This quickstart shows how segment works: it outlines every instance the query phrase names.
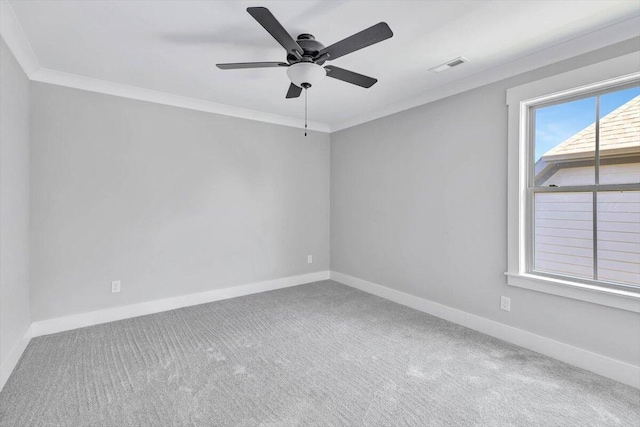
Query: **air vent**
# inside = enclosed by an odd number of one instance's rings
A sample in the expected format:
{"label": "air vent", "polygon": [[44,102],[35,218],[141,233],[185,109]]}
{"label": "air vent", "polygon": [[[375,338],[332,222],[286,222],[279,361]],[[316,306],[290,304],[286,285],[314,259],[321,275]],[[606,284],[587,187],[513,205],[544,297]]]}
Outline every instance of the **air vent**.
{"label": "air vent", "polygon": [[463,57],[458,57],[438,66],[431,69],[429,70],[439,73],[454,67],[470,61],[467,58]]}

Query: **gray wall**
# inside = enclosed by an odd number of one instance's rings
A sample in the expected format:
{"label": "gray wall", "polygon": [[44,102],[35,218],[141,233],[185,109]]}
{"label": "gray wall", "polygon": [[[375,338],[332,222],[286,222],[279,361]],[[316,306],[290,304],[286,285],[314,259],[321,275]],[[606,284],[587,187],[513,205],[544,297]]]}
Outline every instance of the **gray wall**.
{"label": "gray wall", "polygon": [[[29,130],[28,81],[2,42],[1,179],[2,224],[0,361],[29,324],[28,285],[31,281],[31,310],[33,321],[310,272],[329,269],[329,233],[331,237],[331,269],[339,271],[637,365],[640,360],[640,316],[624,311],[507,286],[503,273],[506,269],[506,181],[507,121],[505,89],[635,50],[639,40],[625,43],[333,134],[330,155],[328,135],[311,132],[305,139],[300,130],[37,83],[31,83],[31,278],[28,274],[29,256]],[[512,313],[499,311],[499,295],[512,297]],[[122,280],[122,293],[110,294],[110,280]],[[330,177],[331,181],[331,231],[329,227]],[[307,253],[314,255],[314,264],[306,264]]]}
{"label": "gray wall", "polygon": [[[329,269],[329,135],[312,132],[305,138],[302,130],[38,83],[31,83],[31,213],[31,308],[34,321],[123,305]],[[122,293],[110,293],[110,280],[122,280]],[[313,264],[307,264],[307,254],[313,254]]]}
{"label": "gray wall", "polygon": [[[636,365],[640,365],[640,316],[631,312],[507,286],[504,274],[507,264],[507,124],[506,89],[555,74],[637,50],[639,43],[637,39],[438,101],[336,133],[331,135],[331,270],[364,279]],[[511,313],[499,310],[500,295],[511,296]]]}
{"label": "gray wall", "polygon": [[0,38],[0,363],[4,362],[13,345],[20,340],[30,325],[29,306],[29,121],[29,81],[4,41]]}

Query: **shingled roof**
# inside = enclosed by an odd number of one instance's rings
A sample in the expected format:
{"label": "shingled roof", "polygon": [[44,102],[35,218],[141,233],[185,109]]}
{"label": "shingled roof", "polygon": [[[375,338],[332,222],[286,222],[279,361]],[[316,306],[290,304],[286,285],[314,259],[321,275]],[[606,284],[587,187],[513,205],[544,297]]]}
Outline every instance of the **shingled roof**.
{"label": "shingled roof", "polygon": [[[600,120],[600,157],[606,157],[623,154],[640,153],[640,96],[637,96],[610,113]],[[540,159],[548,163],[593,158],[595,150],[595,122],[547,152]]]}

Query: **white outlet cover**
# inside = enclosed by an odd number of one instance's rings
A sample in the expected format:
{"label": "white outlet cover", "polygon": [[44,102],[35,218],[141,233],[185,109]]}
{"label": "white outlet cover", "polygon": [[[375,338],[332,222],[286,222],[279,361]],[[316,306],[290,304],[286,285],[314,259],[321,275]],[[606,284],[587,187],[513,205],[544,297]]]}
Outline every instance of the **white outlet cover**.
{"label": "white outlet cover", "polygon": [[111,292],[114,293],[119,293],[121,289],[121,282],[119,281],[112,281],[111,284]]}
{"label": "white outlet cover", "polygon": [[307,261],[310,265],[313,261],[312,255],[308,255]]}
{"label": "white outlet cover", "polygon": [[501,296],[500,307],[503,310],[509,312],[510,310],[510,299],[509,297]]}

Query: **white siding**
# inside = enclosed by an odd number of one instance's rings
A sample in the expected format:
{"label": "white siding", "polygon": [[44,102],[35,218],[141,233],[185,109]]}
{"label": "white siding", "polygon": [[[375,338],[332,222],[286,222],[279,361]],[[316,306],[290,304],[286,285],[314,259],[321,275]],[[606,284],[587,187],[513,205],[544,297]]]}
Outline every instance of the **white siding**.
{"label": "white siding", "polygon": [[534,263],[536,270],[587,278],[593,278],[593,228],[592,193],[537,193],[535,199],[535,240]]}
{"label": "white siding", "polygon": [[[542,185],[546,186],[551,185],[563,186],[576,185],[591,185],[595,183],[595,171],[593,166],[587,166],[585,167],[563,168],[558,171],[551,177],[545,181]],[[636,183],[640,182],[640,163],[626,163],[628,164],[604,165],[600,165],[600,184]]]}
{"label": "white siding", "polygon": [[599,279],[631,284],[640,284],[640,191],[628,191],[624,192],[602,192],[598,194],[598,275]]}
{"label": "white siding", "polygon": [[[593,277],[592,193],[538,193],[535,199],[535,240],[534,263],[536,270],[589,278]],[[640,192],[636,191],[600,192],[598,196],[598,279],[627,284],[640,285]],[[640,174],[640,164],[609,165],[601,167],[601,183],[637,182]],[[569,168],[558,171],[547,183],[554,183],[560,186],[564,185],[585,184],[586,171],[593,173],[593,168]]]}

